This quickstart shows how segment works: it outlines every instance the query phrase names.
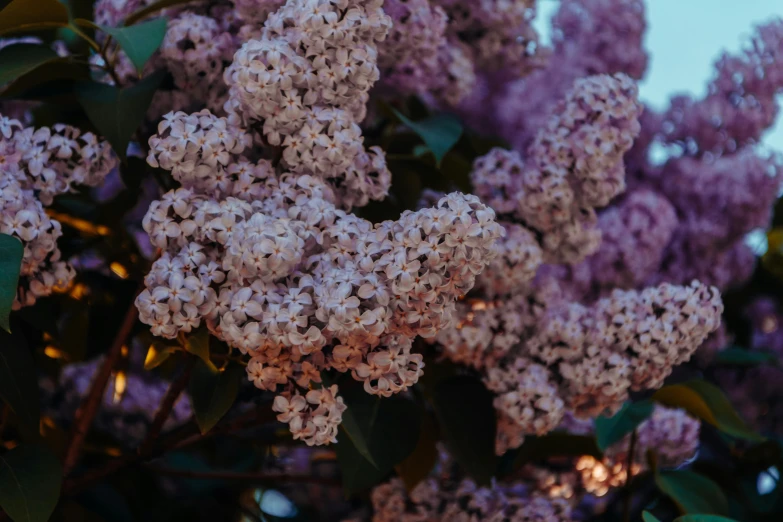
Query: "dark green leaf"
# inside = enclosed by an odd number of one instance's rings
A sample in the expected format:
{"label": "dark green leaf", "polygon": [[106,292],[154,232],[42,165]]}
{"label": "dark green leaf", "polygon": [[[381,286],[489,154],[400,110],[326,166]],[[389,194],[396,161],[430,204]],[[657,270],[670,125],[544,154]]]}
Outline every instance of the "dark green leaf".
{"label": "dark green leaf", "polygon": [[374,399],[371,401],[354,401],[343,414],[341,426],[340,427],[343,433],[349,438],[351,443],[357,452],[376,468],[378,467],[372,455],[367,438],[372,431],[373,424],[377,417],[380,406],[380,400]]}
{"label": "dark green leaf", "polygon": [[134,133],[144,120],[148,108],[155,92],[165,75],[162,70],[145,78],[135,85],[124,89],[100,83],[82,83],[77,86],[77,94],[80,102],[90,120],[104,137],[109,141],[117,155],[124,160],[126,155],[128,145]]}
{"label": "dark green leaf", "polygon": [[647,400],[634,403],[628,402],[612,417],[598,417],[594,420],[596,440],[598,446],[601,451],[605,451],[608,447],[620,441],[627,435],[634,431],[638,425],[645,421],[652,413],[654,409],[654,402]]}
{"label": "dark green leaf", "polygon": [[189,383],[188,389],[197,423],[202,433],[208,432],[229,410],[234,403],[242,380],[246,376],[244,368],[240,365],[232,363],[223,371],[213,371],[199,360],[194,367]]}
{"label": "dark green leaf", "polygon": [[461,123],[455,116],[447,114],[436,115],[417,122],[412,121],[395,109],[392,109],[397,118],[408,127],[421,137],[434,156],[438,167],[446,154],[458,141],[463,131]]}
{"label": "dark green leaf", "polygon": [[29,32],[44,29],[67,26],[69,22],[67,7],[57,0],[12,0],[0,13],[0,34],[20,32]]}
{"label": "dark green leaf", "polygon": [[0,506],[14,522],[46,522],[57,504],[59,497],[62,479],[62,468],[59,460],[44,447],[35,445],[21,445],[0,457]]}
{"label": "dark green leaf", "polygon": [[525,441],[517,451],[514,461],[514,469],[518,469],[535,460],[557,457],[577,457],[585,455],[589,455],[599,459],[603,457],[602,453],[597,445],[595,437],[584,435],[579,435],[563,432],[554,432],[540,437],[530,436],[525,437]]}
{"label": "dark green leaf", "polygon": [[112,28],[104,26],[99,26],[101,30],[115,38],[137,70],[140,76],[145,64],[160,45],[165,37],[167,26],[167,18],[158,18],[153,20],[127,27]]}
{"label": "dark green leaf", "polygon": [[9,318],[16,295],[21,265],[24,254],[24,248],[21,242],[18,238],[5,234],[0,234],[0,325],[5,331],[10,332],[10,327]]}
{"label": "dark green leaf", "polygon": [[761,436],[753,432],[739,416],[721,390],[715,386],[703,380],[692,380],[684,383],[666,386],[655,392],[651,399],[669,407],[684,409],[694,416],[708,422],[724,432],[735,437],[756,441],[765,440]]}
{"label": "dark green leaf", "polygon": [[187,337],[185,345],[187,351],[195,355],[201,359],[209,369],[216,373],[217,367],[210,361],[210,337],[209,332],[205,326],[194,331]]}
{"label": "dark green leaf", "polygon": [[478,484],[487,485],[495,472],[496,466],[495,446],[496,426],[495,413],[493,405],[493,396],[477,378],[465,374],[442,381],[436,386],[432,395],[432,403],[445,441],[457,461]]}
{"label": "dark green leaf", "polygon": [[115,489],[106,483],[99,483],[79,495],[78,500],[81,505],[108,521],[117,522],[135,522],[127,500]]}
{"label": "dark green leaf", "polygon": [[13,44],[0,49],[0,87],[26,74],[49,61],[58,58],[57,53],[47,46],[34,44]]}
{"label": "dark green leaf", "polygon": [[701,474],[686,470],[659,471],[655,476],[655,482],[659,489],[673,500],[684,514],[727,514],[729,509],[727,500],[720,488],[715,482]]}
{"label": "dark green leaf", "polygon": [[23,434],[28,438],[36,438],[39,432],[40,406],[38,379],[34,361],[27,345],[26,341],[19,328],[14,328],[14,332],[10,334],[0,330],[0,396],[8,404],[18,417]]}
{"label": "dark green leaf", "polygon": [[684,515],[674,520],[674,522],[738,522],[732,518],[720,517],[717,515]]}
{"label": "dark green leaf", "polygon": [[90,321],[89,308],[84,302],[70,299],[66,309],[72,311],[65,316],[61,336],[60,348],[67,354],[69,360],[73,362],[84,360],[86,353]]}
{"label": "dark green leaf", "polygon": [[719,364],[745,366],[756,366],[768,363],[774,363],[778,360],[775,354],[761,351],[749,350],[739,347],[731,347],[718,353],[715,360]]}
{"label": "dark green leaf", "polygon": [[393,468],[411,454],[416,447],[419,434],[419,410],[412,401],[396,396],[382,399],[368,395],[360,386],[354,389],[340,390],[348,408],[345,413],[352,410],[359,431],[366,442],[375,465],[366,459],[358,450],[349,437],[342,437],[344,430],[339,433],[336,451],[342,474],[344,489],[350,494],[366,489],[378,483],[391,472]]}
{"label": "dark green leaf", "polygon": [[642,515],[643,521],[644,522],[661,522],[659,519],[647,511],[644,511]]}
{"label": "dark green leaf", "polygon": [[421,425],[416,446],[412,453],[395,467],[398,474],[403,481],[407,490],[411,491],[423,480],[428,476],[437,462],[438,454],[436,445],[437,439],[436,427],[431,417],[426,412],[422,412]]}
{"label": "dark green leaf", "polygon": [[126,18],[124,25],[127,26],[131,25],[147,17],[164,9],[175,6],[185,4],[196,0],[159,0],[135,12]]}

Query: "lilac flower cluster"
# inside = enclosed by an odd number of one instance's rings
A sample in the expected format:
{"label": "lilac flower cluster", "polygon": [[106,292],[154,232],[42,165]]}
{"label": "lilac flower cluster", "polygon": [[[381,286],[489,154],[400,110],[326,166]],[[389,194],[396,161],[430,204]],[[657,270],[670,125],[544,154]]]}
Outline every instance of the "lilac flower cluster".
{"label": "lilac flower cluster", "polygon": [[478,487],[472,480],[453,481],[431,478],[420,483],[408,494],[401,480],[396,478],[372,490],[373,522],[411,522],[424,521],[443,522],[452,520],[461,521],[526,522],[572,522],[570,505],[560,499],[549,499],[539,494],[527,492],[518,488],[503,488],[495,485],[492,489]]}
{"label": "lilac flower cluster", "polygon": [[[312,445],[333,442],[345,407],[335,386],[299,391],[321,381],[320,372],[327,369],[350,373],[372,394],[386,396],[403,391],[417,381],[423,366],[421,354],[410,353],[414,336],[432,337],[451,322],[456,299],[470,290],[476,277],[494,257],[493,244],[503,233],[492,212],[475,197],[454,193],[440,199],[435,208],[403,213],[399,220],[374,225],[343,210],[385,196],[389,179],[380,150],[365,152],[358,124],[369,88],[376,79],[374,40],[382,39],[389,23],[376,3],[327,2],[318,5],[292,0],[268,18],[260,40],[250,40],[238,51],[224,78],[230,87],[227,118],[218,118],[207,110],[194,114],[170,113],[150,140],[149,164],[168,170],[183,185],[152,204],[143,222],[153,244],[164,251],[145,280],[147,288],[137,299],[141,320],[157,335],[172,338],[205,324],[213,334],[252,358],[247,367],[248,377],[258,388],[280,392],[273,406],[297,437]],[[252,133],[237,126],[241,123],[258,124],[268,144],[282,146],[281,162],[247,159]]]}
{"label": "lilac flower cluster", "polygon": [[25,247],[14,309],[34,304],[37,298],[49,295],[56,290],[65,290],[76,275],[73,268],[62,259],[56,240],[62,235],[60,223],[50,218],[44,210],[44,205],[50,205],[55,195],[75,191],[75,185],[98,185],[118,163],[109,145],[90,133],[82,133],[76,128],[61,124],[41,128],[25,127],[17,120],[0,115],[0,232],[18,238]]}

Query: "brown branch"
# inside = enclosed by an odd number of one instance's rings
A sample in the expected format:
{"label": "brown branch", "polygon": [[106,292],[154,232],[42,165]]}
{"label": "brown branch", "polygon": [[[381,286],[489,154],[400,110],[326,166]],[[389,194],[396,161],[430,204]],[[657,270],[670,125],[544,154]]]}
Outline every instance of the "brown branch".
{"label": "brown branch", "polygon": [[73,427],[65,454],[63,466],[63,472],[66,476],[77,463],[87,434],[101,403],[113,369],[121,355],[122,348],[138,317],[138,312],[134,299],[129,308],[111,347],[101,367],[95,376],[88,394],[76,413]]}
{"label": "brown branch", "polygon": [[298,474],[294,475],[282,473],[244,472],[222,471],[200,471],[171,468],[147,465],[147,468],[155,472],[163,475],[195,479],[235,480],[250,483],[277,483],[281,482],[298,483],[308,483],[332,486],[340,486],[341,482],[337,479],[329,477],[323,477],[304,474]]}
{"label": "brown branch", "polygon": [[137,450],[140,455],[149,452],[155,442],[171,412],[177,400],[187,385],[196,359],[195,357],[187,357],[184,368],[178,378],[171,383],[166,394],[160,404],[152,423],[144,440]]}
{"label": "brown branch", "polygon": [[271,409],[269,403],[254,408],[246,413],[224,422],[206,434],[200,434],[196,425],[192,422],[165,437],[142,452],[131,453],[109,461],[105,466],[90,471],[81,476],[68,479],[63,486],[63,496],[72,495],[81,491],[99,481],[126,469],[160,456],[171,450],[180,449],[204,440],[218,434],[224,434],[242,430],[262,425],[274,420],[276,415]]}

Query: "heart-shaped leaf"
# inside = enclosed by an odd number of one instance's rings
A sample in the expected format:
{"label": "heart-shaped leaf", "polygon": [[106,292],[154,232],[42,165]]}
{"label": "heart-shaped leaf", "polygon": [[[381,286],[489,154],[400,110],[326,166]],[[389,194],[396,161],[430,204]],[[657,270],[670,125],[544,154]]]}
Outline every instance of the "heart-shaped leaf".
{"label": "heart-shaped leaf", "polygon": [[79,20],[78,23],[91,25],[114,37],[134,66],[140,76],[144,66],[161,44],[165,36],[167,28],[167,18],[158,18],[132,26],[113,28],[101,25],[97,25],[85,20]]}
{"label": "heart-shaped leaf", "polygon": [[410,455],[396,466],[395,469],[405,485],[407,490],[411,491],[423,480],[428,476],[437,462],[438,454],[436,445],[437,441],[437,437],[436,428],[432,418],[426,412],[422,412],[420,429],[416,446]]}
{"label": "heart-shaped leaf", "polygon": [[205,326],[192,332],[187,338],[185,342],[185,346],[186,350],[200,358],[208,368],[214,372],[217,372],[217,367],[210,361],[210,335],[208,330]]}
{"label": "heart-shaped leaf", "polygon": [[0,457],[0,506],[14,522],[47,522],[58,502],[62,479],[62,467],[59,460],[45,447],[36,445],[20,445]]}
{"label": "heart-shaped leaf", "polygon": [[232,363],[223,371],[214,371],[200,360],[194,367],[190,379],[188,389],[197,423],[202,433],[206,433],[215,426],[220,419],[226,414],[234,403],[242,380],[246,374],[244,368],[240,365]]}
{"label": "heart-shaped leaf", "polygon": [[739,347],[730,347],[718,353],[715,360],[717,364],[744,366],[758,366],[764,364],[773,363],[777,362],[778,358],[775,354],[767,352],[754,350],[750,350]]}
{"label": "heart-shaped leaf", "polygon": [[435,386],[432,395],[432,402],[445,442],[458,462],[478,484],[488,485],[496,469],[495,443],[496,431],[496,423],[492,392],[488,391],[478,378],[466,375],[460,375],[441,382]]}
{"label": "heart-shaped leaf", "polygon": [[713,514],[720,515],[727,514],[729,509],[727,500],[719,486],[715,482],[703,475],[687,470],[656,471],[655,482],[659,489],[673,500],[684,514]]}
{"label": "heart-shaped leaf", "polygon": [[647,400],[634,403],[628,402],[612,417],[598,417],[594,420],[596,440],[597,444],[601,451],[605,451],[610,446],[618,442],[635,429],[640,424],[652,415],[654,408],[654,402]]}
{"label": "heart-shaped leaf", "polygon": [[673,408],[681,408],[728,434],[736,437],[754,441],[760,441],[765,439],[751,430],[736,412],[724,394],[718,387],[702,380],[692,380],[684,383],[665,386],[653,394],[652,400]]}
{"label": "heart-shaped leaf", "polygon": [[0,50],[0,87],[26,74],[47,62],[58,58],[56,52],[47,46],[34,44],[25,44],[21,43],[6,46]]}
{"label": "heart-shaped leaf", "polygon": [[0,34],[26,32],[67,26],[70,22],[66,6],[57,0],[12,0],[0,13]]}
{"label": "heart-shaped leaf", "polygon": [[124,89],[113,86],[95,82],[85,82],[77,85],[77,95],[80,103],[92,123],[109,142],[118,156],[125,160],[129,141],[134,133],[144,120],[147,110],[158,87],[165,75],[162,70],[145,78],[135,85]]}
{"label": "heart-shaped leaf", "polygon": [[346,413],[353,409],[353,415],[362,438],[366,443],[374,464],[362,455],[353,443],[353,438],[342,437],[343,431],[338,436],[336,451],[342,474],[343,484],[346,493],[350,494],[367,489],[383,480],[393,469],[396,465],[404,461],[416,448],[419,436],[419,412],[417,407],[412,401],[396,396],[384,399],[368,395],[362,388],[341,393],[348,407]]}
{"label": "heart-shaped leaf", "polygon": [[430,117],[426,119],[414,122],[395,109],[392,109],[397,118],[404,124],[418,135],[425,143],[434,156],[438,166],[440,166],[442,159],[448,152],[458,141],[463,131],[462,125],[455,116],[447,114],[442,114]]}
{"label": "heart-shaped leaf", "polygon": [[16,296],[22,260],[24,255],[24,248],[21,242],[18,238],[5,234],[0,234],[0,325],[5,331],[10,332],[10,326],[9,319],[13,304]]}

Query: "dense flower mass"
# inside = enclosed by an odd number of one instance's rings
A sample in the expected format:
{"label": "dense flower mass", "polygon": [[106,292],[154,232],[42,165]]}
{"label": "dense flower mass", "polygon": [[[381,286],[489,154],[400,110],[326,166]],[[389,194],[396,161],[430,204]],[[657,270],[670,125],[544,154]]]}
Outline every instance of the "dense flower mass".
{"label": "dense flower mass", "polygon": [[60,124],[50,127],[35,128],[23,126],[20,121],[0,115],[0,233],[11,235],[22,241],[24,248],[19,285],[13,307],[18,308],[34,304],[37,299],[68,287],[76,273],[62,258],[56,242],[62,233],[60,223],[48,217],[43,206],[50,205],[56,195],[75,191],[78,185],[98,185],[118,163],[109,145],[90,133],[82,133],[76,128]]}

